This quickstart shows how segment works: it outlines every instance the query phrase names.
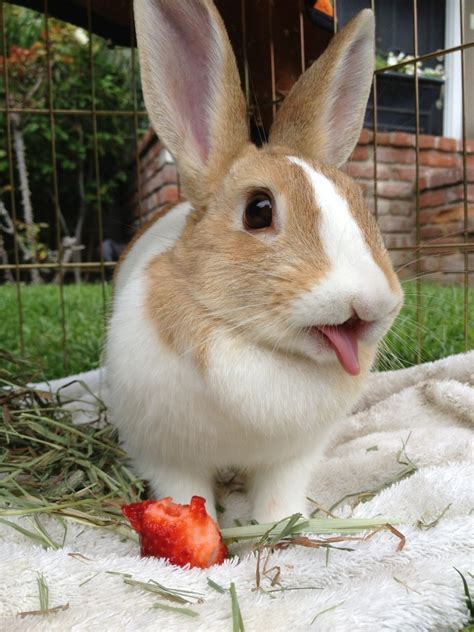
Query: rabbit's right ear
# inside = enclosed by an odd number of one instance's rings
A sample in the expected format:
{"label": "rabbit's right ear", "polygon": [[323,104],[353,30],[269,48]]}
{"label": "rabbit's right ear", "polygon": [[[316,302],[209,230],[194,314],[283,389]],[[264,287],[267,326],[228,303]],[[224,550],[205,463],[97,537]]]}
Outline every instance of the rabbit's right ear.
{"label": "rabbit's right ear", "polygon": [[249,140],[245,101],[233,52],[222,19],[211,0],[134,0],[135,22],[140,59],[143,91],[147,109],[156,132],[176,160],[185,194],[194,205],[204,205],[217,179],[224,174],[233,158]]}
{"label": "rabbit's right ear", "polygon": [[292,88],[276,115],[271,131],[269,141],[271,145],[281,145],[319,162],[339,167],[348,159],[358,140],[362,127],[374,70],[374,18],[372,10],[364,9],[334,36],[325,52],[305,71]]}

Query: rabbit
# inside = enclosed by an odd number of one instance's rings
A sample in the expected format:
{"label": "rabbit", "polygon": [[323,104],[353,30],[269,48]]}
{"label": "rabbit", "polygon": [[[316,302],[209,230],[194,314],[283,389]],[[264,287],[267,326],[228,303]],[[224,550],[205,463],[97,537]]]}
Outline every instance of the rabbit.
{"label": "rabbit", "polygon": [[258,148],[250,142],[245,98],[241,89],[235,58],[221,17],[211,0],[134,0],[134,12],[145,102],[154,129],[177,163],[185,198],[152,220],[135,238],[117,267],[106,351],[111,418],[139,474],[149,482],[153,494],[186,504],[194,494],[206,498],[209,513],[215,517],[214,476],[221,468],[234,467],[248,473],[252,517],[263,524],[297,513],[308,516],[307,493],[312,467],[324,448],[328,432],[354,406],[376,356],[378,344],[391,325],[402,304],[402,290],[371,212],[366,208],[359,187],[341,170],[359,139],[371,83],[374,60],[374,19],[371,10],[362,11],[334,37],[325,52],[299,78],[276,114],[267,143]]}

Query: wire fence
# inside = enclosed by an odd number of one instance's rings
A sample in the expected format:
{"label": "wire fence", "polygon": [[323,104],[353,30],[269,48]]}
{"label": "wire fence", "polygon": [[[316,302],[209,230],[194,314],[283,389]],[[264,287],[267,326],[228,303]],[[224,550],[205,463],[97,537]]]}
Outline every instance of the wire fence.
{"label": "wire fence", "polygon": [[[42,11],[44,27],[42,36],[44,40],[45,100],[36,107],[25,103],[18,105],[13,97],[9,64],[10,45],[6,10],[10,3],[1,1],[0,19],[3,65],[3,100],[0,111],[4,121],[5,137],[6,182],[2,184],[2,193],[7,201],[11,218],[12,261],[0,262],[0,271],[12,273],[15,286],[19,349],[25,354],[25,325],[23,301],[25,275],[33,270],[52,272],[56,275],[59,309],[63,371],[68,372],[68,323],[64,292],[71,271],[89,271],[101,286],[102,314],[106,318],[110,278],[109,270],[115,266],[115,261],[105,261],[101,245],[104,240],[104,177],[102,171],[100,129],[103,121],[120,118],[131,136],[133,168],[129,174],[137,189],[139,223],[144,214],[142,207],[142,171],[140,161],[140,140],[147,126],[147,115],[144,109],[138,77],[138,63],[133,26],[130,26],[129,52],[130,86],[130,107],[114,109],[98,107],[98,97],[93,8],[93,0],[88,0],[84,8],[88,47],[89,96],[85,107],[59,107],[56,100],[62,86],[56,83],[53,55],[55,46],[48,0],[43,1]],[[380,78],[385,73],[411,67],[414,96],[414,140],[415,226],[413,244],[389,245],[390,252],[404,252],[412,259],[416,288],[416,358],[421,362],[424,331],[422,326],[423,306],[422,282],[426,276],[421,263],[427,252],[441,257],[456,253],[462,255],[463,319],[464,350],[470,347],[470,283],[474,272],[471,268],[474,243],[470,237],[469,216],[468,143],[467,137],[466,52],[474,46],[474,41],[465,41],[465,9],[463,0],[459,0],[459,25],[460,41],[456,45],[419,54],[419,21],[417,0],[412,0],[413,58],[376,68],[372,92],[373,168],[373,206],[375,215],[380,216],[380,139],[378,103]],[[463,209],[461,239],[428,240],[422,236],[420,217],[422,166],[420,162],[420,87],[419,64],[457,54],[461,60],[462,133],[461,137]],[[20,232],[19,193],[22,183],[15,171],[15,116],[43,117],[48,122],[49,162],[51,183],[52,211],[50,223],[54,231],[55,260],[25,259],[22,252],[22,236]],[[58,122],[67,117],[80,118],[90,125],[94,191],[90,198],[99,246],[87,261],[69,260],[59,254],[64,251],[65,228],[61,208],[61,175],[58,169]],[[254,77],[261,71],[249,57],[249,21],[255,18],[255,7],[246,0],[240,0],[238,15],[241,47],[239,61],[250,115],[258,129],[266,126],[265,117],[273,117],[282,99],[277,86],[277,77],[282,51],[277,51],[279,35],[274,15],[280,3],[269,0],[258,3],[260,14],[265,16],[267,35],[265,47],[260,54],[269,68],[270,99],[266,101],[256,97]],[[298,42],[299,72],[303,72],[310,62],[307,51],[309,34],[304,0],[297,0],[291,5]],[[381,0],[367,0],[366,4],[376,11]],[[338,2],[334,0],[334,24],[337,29]],[[132,2],[130,2],[130,25],[133,25]]]}

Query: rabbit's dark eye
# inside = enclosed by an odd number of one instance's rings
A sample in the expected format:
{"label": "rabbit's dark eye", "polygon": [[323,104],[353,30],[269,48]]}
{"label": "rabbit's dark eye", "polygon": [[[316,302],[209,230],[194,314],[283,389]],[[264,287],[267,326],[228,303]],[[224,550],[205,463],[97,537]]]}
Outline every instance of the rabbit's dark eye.
{"label": "rabbit's dark eye", "polygon": [[243,216],[243,221],[244,225],[247,230],[257,230],[267,228],[271,226],[273,221],[273,202],[271,197],[268,193],[262,192],[257,192],[252,195],[247,202]]}

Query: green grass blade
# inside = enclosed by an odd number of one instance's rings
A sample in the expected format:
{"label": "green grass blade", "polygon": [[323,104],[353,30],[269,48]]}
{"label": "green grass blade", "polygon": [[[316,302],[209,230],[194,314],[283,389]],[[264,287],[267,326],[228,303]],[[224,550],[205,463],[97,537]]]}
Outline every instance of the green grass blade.
{"label": "green grass blade", "polygon": [[179,607],[171,606],[164,604],[159,603],[155,603],[153,606],[154,609],[159,609],[167,611],[185,615],[189,617],[199,617],[199,613],[196,612],[188,608]]}
{"label": "green grass blade", "polygon": [[460,575],[463,585],[467,609],[468,609],[472,621],[474,624],[474,604],[471,597],[469,588],[466,580],[463,574],[455,567],[453,567],[456,572]]}
{"label": "green grass blade", "polygon": [[230,585],[230,592],[231,598],[232,612],[233,632],[245,632],[243,621],[239,604],[236,589],[233,581]]}
{"label": "green grass blade", "polygon": [[222,594],[224,594],[226,591],[223,587],[208,577],[207,580],[208,585],[216,591]]}
{"label": "green grass blade", "polygon": [[311,625],[313,625],[318,618],[322,615],[328,612],[332,611],[341,606],[345,602],[341,602],[337,604],[336,604],[321,611],[316,614],[312,620],[310,624]]}
{"label": "green grass blade", "polygon": [[38,589],[39,593],[40,611],[47,611],[49,608],[49,589],[45,579],[43,575],[39,574],[37,581]]}
{"label": "green grass blade", "polygon": [[303,533],[319,535],[338,533],[349,534],[380,528],[388,523],[394,525],[396,521],[385,519],[353,519],[323,518],[303,519],[297,514],[298,520],[292,516],[276,523],[251,525],[221,529],[221,534],[224,541],[231,541],[261,538],[266,535],[271,536],[271,540],[275,542],[282,539],[282,533],[285,537],[299,535]]}

